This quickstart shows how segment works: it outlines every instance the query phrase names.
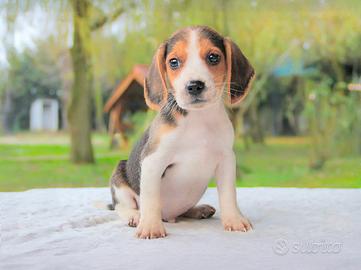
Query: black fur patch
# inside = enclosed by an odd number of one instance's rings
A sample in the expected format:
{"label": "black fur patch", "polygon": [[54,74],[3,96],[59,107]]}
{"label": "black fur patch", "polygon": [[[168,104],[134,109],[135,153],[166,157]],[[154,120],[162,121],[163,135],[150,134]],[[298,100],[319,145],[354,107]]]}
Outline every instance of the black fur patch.
{"label": "black fur patch", "polygon": [[178,106],[178,105],[172,93],[169,93],[167,102],[161,109],[160,113],[162,120],[169,124],[174,125],[176,124],[176,120],[174,116],[175,113],[178,113],[184,116],[188,115],[187,114],[187,111]]}
{"label": "black fur patch", "polygon": [[138,194],[140,193],[140,185],[141,167],[142,153],[149,140],[149,129],[147,129],[140,140],[137,142],[130,154],[129,158],[127,162],[126,169],[127,177],[127,181],[130,187]]}
{"label": "black fur patch", "polygon": [[114,204],[109,204],[107,205],[107,209],[112,211],[115,210],[115,204],[117,203],[112,203]]}
{"label": "black fur patch", "polygon": [[[151,86],[148,80],[148,79],[145,80],[146,88],[147,90],[148,88],[148,97],[151,102],[155,104],[159,104],[162,102],[163,96],[162,98],[163,94],[162,91],[157,92],[151,91]],[[152,75],[150,76],[154,76],[156,75]]]}
{"label": "black fur patch", "polygon": [[232,86],[230,90],[230,94],[232,99],[236,100],[243,96],[246,92],[251,80],[255,73],[253,68],[247,59],[243,54],[237,45],[232,41],[230,41],[232,58],[231,61],[232,68],[231,69],[231,78]]}
{"label": "black fur patch", "polygon": [[204,26],[197,26],[193,27],[187,28],[177,33],[166,41],[165,43],[165,47],[164,58],[165,59],[172,50],[176,43],[181,40],[186,40],[186,34],[187,29],[194,29],[199,31],[201,37],[209,39],[213,44],[215,46],[221,50],[224,55],[226,55],[226,52],[224,44],[224,38],[214,30],[208,27]]}
{"label": "black fur patch", "polygon": [[185,40],[186,38],[185,33],[182,31],[180,31],[170,38],[165,42],[165,45],[164,60],[172,50],[177,42],[181,40]]}
{"label": "black fur patch", "polygon": [[213,44],[215,46],[221,50],[224,55],[226,55],[226,53],[224,43],[224,38],[212,29],[208,27],[196,27],[199,28],[200,34],[201,36],[210,40]]}
{"label": "black fur patch", "polygon": [[114,187],[119,187],[125,182],[127,183],[126,164],[128,162],[125,160],[121,160],[118,164],[113,173],[110,180],[111,191],[112,199],[112,204],[107,206],[109,210],[114,210],[115,205],[119,202],[117,201],[116,197]]}

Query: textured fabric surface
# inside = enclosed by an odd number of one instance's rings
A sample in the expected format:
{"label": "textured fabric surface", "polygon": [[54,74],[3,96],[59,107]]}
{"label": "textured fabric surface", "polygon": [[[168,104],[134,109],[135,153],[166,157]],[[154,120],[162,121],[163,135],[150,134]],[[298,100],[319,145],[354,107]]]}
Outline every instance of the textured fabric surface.
{"label": "textured fabric surface", "polygon": [[183,219],[174,224],[169,223],[165,224],[169,236],[163,239],[151,240],[139,240],[134,237],[135,228],[129,228],[119,220],[114,212],[95,208],[93,203],[97,201],[110,202],[109,190],[104,188],[85,188],[83,189],[42,189],[16,193],[0,193],[1,215],[1,238],[0,269],[174,269],[361,269],[361,190],[356,189],[342,190],[338,189],[246,188],[238,189],[238,202],[244,214],[253,222],[254,231],[247,233],[223,231],[219,217],[217,194],[215,189],[208,189],[201,202],[212,204],[218,209],[215,217],[208,220],[193,220]]}

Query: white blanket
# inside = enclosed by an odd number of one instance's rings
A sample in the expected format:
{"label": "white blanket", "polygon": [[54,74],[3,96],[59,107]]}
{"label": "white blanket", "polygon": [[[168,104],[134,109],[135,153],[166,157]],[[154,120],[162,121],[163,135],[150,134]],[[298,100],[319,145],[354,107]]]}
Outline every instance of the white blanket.
{"label": "white blanket", "polygon": [[165,224],[168,234],[167,238],[154,240],[139,240],[134,237],[134,228],[129,228],[119,220],[114,212],[95,208],[94,201],[110,202],[109,190],[104,188],[83,188],[81,189],[49,189],[33,190],[17,193],[0,193],[1,219],[1,238],[0,269],[63,269],[158,269],[259,269],[361,269],[361,189],[341,190],[337,189],[249,188],[238,189],[238,202],[243,212],[253,223],[254,231],[246,233],[223,231],[220,220],[216,189],[209,189],[201,201],[217,207],[216,217],[206,220],[195,220],[183,219],[173,224]]}

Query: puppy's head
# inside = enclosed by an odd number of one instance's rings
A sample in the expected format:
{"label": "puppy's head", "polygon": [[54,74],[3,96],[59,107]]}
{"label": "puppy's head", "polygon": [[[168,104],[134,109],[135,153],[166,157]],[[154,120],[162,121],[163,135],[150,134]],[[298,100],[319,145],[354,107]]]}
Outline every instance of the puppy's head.
{"label": "puppy's head", "polygon": [[167,102],[167,98],[170,94],[174,96],[177,103],[181,108],[189,110],[204,108],[219,101],[225,93],[230,104],[235,104],[245,97],[250,87],[251,82],[254,76],[254,70],[246,58],[236,44],[229,39],[223,37],[213,30],[207,27],[198,26],[186,28],[179,31],[172,35],[167,41],[160,45],[154,57],[148,74],[145,80],[145,98],[149,107],[153,109],[158,110]]}

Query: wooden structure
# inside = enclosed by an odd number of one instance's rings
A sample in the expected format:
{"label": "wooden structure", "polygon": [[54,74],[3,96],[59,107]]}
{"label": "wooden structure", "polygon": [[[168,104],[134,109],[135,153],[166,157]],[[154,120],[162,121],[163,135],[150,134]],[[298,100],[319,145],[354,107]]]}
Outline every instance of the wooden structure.
{"label": "wooden structure", "polygon": [[143,91],[145,77],[148,71],[148,65],[136,64],[133,68],[131,72],[127,75],[125,79],[120,82],[105,105],[104,111],[110,115],[109,120],[109,130],[112,140],[112,145],[113,147],[119,144],[116,135],[119,134],[125,145],[127,147],[128,140],[126,132],[131,126],[126,123],[126,118],[130,116],[137,111],[145,111],[148,109],[144,99],[144,89]]}

